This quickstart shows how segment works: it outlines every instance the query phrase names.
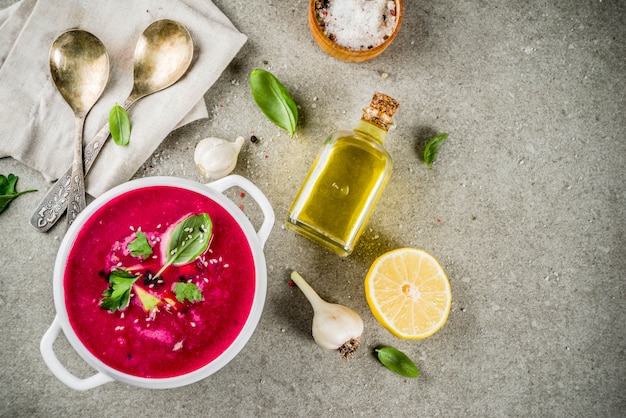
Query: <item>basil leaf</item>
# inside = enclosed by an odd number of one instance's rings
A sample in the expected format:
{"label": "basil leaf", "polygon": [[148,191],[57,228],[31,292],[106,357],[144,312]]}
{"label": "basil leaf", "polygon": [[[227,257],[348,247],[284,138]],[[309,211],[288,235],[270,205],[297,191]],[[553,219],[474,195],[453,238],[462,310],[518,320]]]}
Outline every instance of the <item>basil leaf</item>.
{"label": "basil leaf", "polygon": [[200,289],[193,283],[189,283],[177,282],[174,287],[174,292],[178,301],[182,303],[186,300],[193,302],[202,300],[202,293]]}
{"label": "basil leaf", "polygon": [[402,352],[392,347],[384,347],[376,350],[378,357],[382,364],[392,371],[404,377],[414,378],[419,375],[419,371],[411,359]]}
{"label": "basil leaf", "polygon": [[145,234],[140,231],[136,231],[136,238],[128,244],[128,249],[132,256],[141,256],[144,260],[152,254],[153,250],[149,243]]}
{"label": "basil leaf", "polygon": [[267,71],[260,69],[254,69],[250,75],[250,84],[253,97],[260,110],[265,114],[268,119],[278,126],[288,131],[291,137],[294,135],[298,119],[298,112],[296,104],[287,90],[274,75]]}
{"label": "basil leaf", "polygon": [[131,127],[129,117],[125,109],[122,107],[116,104],[111,110],[109,114],[109,127],[113,138],[116,144],[122,146],[128,145],[130,140]]}
{"label": "basil leaf", "polygon": [[19,192],[16,191],[16,185],[18,177],[13,174],[9,174],[8,177],[0,174],[0,213],[2,213],[6,208],[12,200],[23,194],[31,192],[35,192],[37,190],[30,190]]}
{"label": "basil leaf", "polygon": [[167,250],[167,264],[181,265],[186,264],[194,260],[207,249],[212,233],[212,221],[208,214],[202,212],[201,214],[193,215],[186,218],[175,227],[168,241]]}
{"label": "basil leaf", "polygon": [[424,151],[424,160],[430,169],[432,169],[432,164],[437,154],[440,147],[447,138],[449,134],[447,133],[441,133],[432,138],[427,144]]}

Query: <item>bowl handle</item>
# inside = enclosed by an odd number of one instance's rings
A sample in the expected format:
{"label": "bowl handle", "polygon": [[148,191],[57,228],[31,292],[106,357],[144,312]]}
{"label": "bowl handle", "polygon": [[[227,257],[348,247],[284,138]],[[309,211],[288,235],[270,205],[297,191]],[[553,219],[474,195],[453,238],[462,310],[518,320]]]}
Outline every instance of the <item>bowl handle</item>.
{"label": "bowl handle", "polygon": [[77,390],[87,390],[96,387],[114,380],[114,379],[101,372],[85,379],[80,379],[69,372],[59,361],[53,350],[53,343],[58,338],[61,328],[60,319],[56,315],[53,323],[43,336],[40,345],[40,350],[44,361],[54,375],[62,382],[71,388]]}
{"label": "bowl handle", "polygon": [[229,188],[237,186],[244,190],[256,201],[264,215],[264,220],[257,233],[262,248],[263,248],[274,224],[275,218],[274,212],[270,203],[266,196],[260,191],[257,186],[247,179],[238,175],[231,175],[206,184],[206,185],[220,192],[223,192]]}

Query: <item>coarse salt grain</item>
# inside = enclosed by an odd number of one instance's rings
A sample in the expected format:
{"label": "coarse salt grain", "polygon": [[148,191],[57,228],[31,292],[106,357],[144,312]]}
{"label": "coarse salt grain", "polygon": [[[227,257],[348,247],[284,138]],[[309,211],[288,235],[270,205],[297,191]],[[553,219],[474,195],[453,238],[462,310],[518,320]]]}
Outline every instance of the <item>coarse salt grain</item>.
{"label": "coarse salt grain", "polygon": [[394,1],[386,0],[321,0],[316,3],[316,8],[318,21],[327,36],[337,44],[352,50],[368,50],[381,44],[392,34],[396,24],[396,7]]}

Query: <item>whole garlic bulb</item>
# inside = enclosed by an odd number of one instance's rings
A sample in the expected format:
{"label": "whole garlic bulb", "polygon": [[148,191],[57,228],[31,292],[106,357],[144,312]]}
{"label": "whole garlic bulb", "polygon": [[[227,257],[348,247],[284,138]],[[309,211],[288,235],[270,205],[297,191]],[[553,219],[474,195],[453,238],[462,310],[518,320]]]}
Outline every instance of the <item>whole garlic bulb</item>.
{"label": "whole garlic bulb", "polygon": [[238,155],[244,142],[244,138],[240,136],[233,142],[219,138],[209,137],[202,140],[197,144],[194,154],[194,160],[202,175],[212,180],[216,180],[230,174],[234,169],[237,163]]}
{"label": "whole garlic bulb", "polygon": [[345,306],[324,301],[311,287],[298,272],[292,271],[291,278],[294,283],[298,286],[312,306],[314,313],[312,328],[312,334],[315,341],[319,347],[329,350],[337,350],[344,358],[348,359],[352,357],[360,345],[360,338],[364,328],[363,322],[360,316],[353,310]]}

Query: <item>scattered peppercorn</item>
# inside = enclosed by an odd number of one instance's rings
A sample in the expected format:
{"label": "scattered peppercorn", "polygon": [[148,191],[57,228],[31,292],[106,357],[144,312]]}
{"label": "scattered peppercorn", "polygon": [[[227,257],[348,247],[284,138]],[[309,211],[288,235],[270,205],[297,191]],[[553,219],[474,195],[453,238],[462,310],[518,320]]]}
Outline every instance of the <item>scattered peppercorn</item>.
{"label": "scattered peppercorn", "polygon": [[256,143],[258,140],[258,139],[255,135],[251,135],[250,140],[252,143]]}
{"label": "scattered peppercorn", "polygon": [[160,286],[164,284],[164,282],[160,276],[154,276],[154,272],[153,274],[150,270],[147,270],[145,274],[143,279],[143,283],[145,286],[149,286],[151,288],[158,289],[159,287]]}

